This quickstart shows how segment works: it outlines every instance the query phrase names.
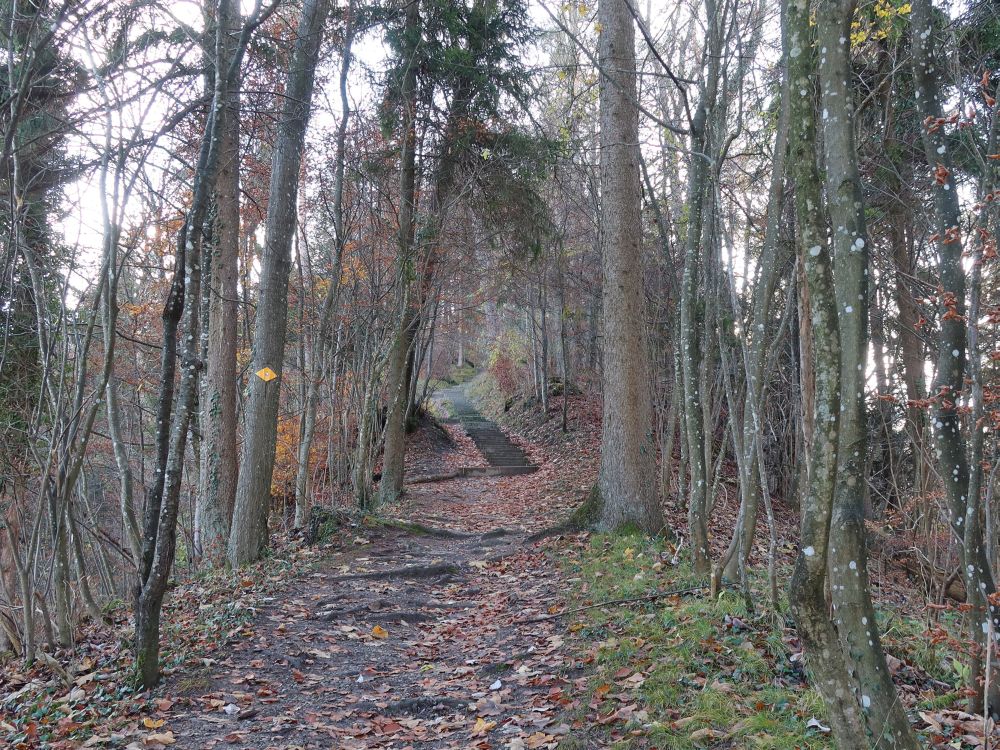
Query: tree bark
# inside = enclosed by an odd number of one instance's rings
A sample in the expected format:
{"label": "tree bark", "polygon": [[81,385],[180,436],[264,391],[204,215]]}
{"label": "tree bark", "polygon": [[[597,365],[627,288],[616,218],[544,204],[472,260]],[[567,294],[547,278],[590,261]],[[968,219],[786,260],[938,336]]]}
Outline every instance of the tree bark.
{"label": "tree bark", "polygon": [[819,60],[827,205],[833,225],[832,240],[840,347],[840,401],[836,485],[831,521],[830,580],[836,628],[841,640],[846,665],[857,684],[855,699],[859,701],[872,741],[881,748],[919,748],[886,666],[869,587],[864,519],[867,482],[867,425],[864,393],[868,344],[868,290],[869,242],[865,222],[864,200],[854,137],[854,113],[850,51],[851,24],[854,17],[854,0],[826,0],[817,6]]}
{"label": "tree bark", "polygon": [[[202,462],[200,484],[195,511],[195,552],[206,562],[212,565],[224,560],[234,503],[238,469],[237,460],[237,348],[238,261],[240,232],[239,151],[239,88],[235,86],[228,94],[228,106],[222,110],[218,126],[219,147],[218,168],[212,194],[215,210],[210,259],[211,273],[207,285],[207,350],[205,380],[201,406]],[[216,74],[227,70],[234,56],[239,26],[238,9],[228,2],[219,3],[218,16],[214,20],[220,31],[220,58],[216,63]]]}
{"label": "tree bark", "polygon": [[814,403],[814,426],[810,475],[800,503],[801,519],[800,548],[789,590],[789,603],[804,647],[811,681],[825,702],[837,747],[852,750],[868,746],[864,725],[848,674],[836,630],[828,615],[825,597],[830,527],[836,484],[840,403],[841,355],[831,258],[822,217],[822,186],[816,158],[817,152],[815,100],[817,52],[810,17],[810,0],[790,0],[787,5],[787,71],[792,89],[801,95],[792,97],[790,116],[790,154],[799,227],[799,250],[810,297],[804,314],[811,320],[815,384]]}
{"label": "tree bark", "polygon": [[267,543],[271,484],[275,455],[281,379],[287,324],[288,279],[291,266],[291,250],[295,234],[299,174],[325,20],[330,7],[330,0],[304,0],[298,24],[272,165],[265,239],[251,370],[255,373],[268,366],[278,375],[271,382],[252,375],[247,399],[245,435],[231,531],[228,543],[229,564],[238,567],[257,560]]}
{"label": "tree bark", "polygon": [[415,190],[417,134],[416,129],[417,101],[417,53],[422,33],[419,3],[413,0],[407,4],[404,29],[406,64],[401,86],[403,125],[400,159],[400,202],[396,268],[398,291],[399,319],[388,363],[388,409],[386,422],[382,477],[380,481],[378,501],[384,505],[395,501],[402,492],[405,454],[405,418],[409,389],[407,362],[414,344],[419,323],[419,314],[411,295],[411,278],[413,271],[416,195]]}
{"label": "tree bark", "polygon": [[655,483],[656,448],[653,433],[649,359],[644,332],[645,318],[643,281],[640,164],[633,19],[626,0],[600,0],[598,16],[602,27],[599,44],[600,76],[600,117],[601,233],[603,284],[603,402],[602,449],[598,485],[601,507],[598,529],[612,530],[634,525],[651,534],[663,531],[663,519]]}

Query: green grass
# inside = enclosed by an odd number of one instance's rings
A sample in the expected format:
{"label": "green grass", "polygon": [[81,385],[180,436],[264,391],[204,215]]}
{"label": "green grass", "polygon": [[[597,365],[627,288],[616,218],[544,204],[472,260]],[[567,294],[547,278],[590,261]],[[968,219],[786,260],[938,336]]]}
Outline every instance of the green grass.
{"label": "green grass", "polygon": [[[727,589],[712,599],[707,589],[645,602],[611,605],[566,618],[566,626],[587,654],[587,692],[567,718],[589,728],[589,737],[602,733],[603,746],[624,750],[644,748],[755,750],[823,750],[834,747],[831,737],[807,725],[812,718],[826,725],[825,709],[817,693],[804,683],[800,664],[792,664],[786,638],[795,631],[786,616],[787,602],[779,602],[779,614],[767,611],[764,574],[751,573],[751,586],[759,611],[750,613],[741,594]],[[664,549],[664,543],[638,533],[592,534],[585,546],[567,551],[558,562],[571,586],[567,608],[695,587],[700,583],[686,562],[671,566],[672,553]],[[878,622],[886,651],[913,669],[956,689],[934,695],[925,693],[913,708],[934,711],[961,705],[962,664],[956,660],[953,645],[927,636],[928,620],[903,614],[878,612]],[[963,638],[962,615],[948,611],[938,613],[934,625],[945,640]],[[616,722],[602,727],[593,719],[608,716],[626,703],[635,703],[638,716],[627,724]],[[565,739],[560,750],[577,750],[580,738]],[[627,679],[636,671],[645,678],[640,685],[627,685]]]}
{"label": "green grass", "polygon": [[[606,746],[624,750],[635,748],[733,748],[787,750],[816,750],[834,747],[829,737],[806,726],[810,718],[825,719],[820,698],[801,682],[772,617],[747,612],[741,596],[726,592],[711,600],[707,591],[650,602],[590,610],[566,622],[584,646],[594,644],[588,695],[573,718],[585,721],[591,702],[604,700],[598,711],[603,716],[619,708],[622,693],[646,713],[627,725],[609,726]],[[686,564],[671,566],[661,543],[638,534],[593,535],[587,548],[562,560],[565,573],[575,583],[569,606],[646,595],[655,590],[683,589],[699,583]],[[624,668],[641,671],[646,679],[637,688],[624,688],[614,674]],[[573,739],[561,744],[562,750],[571,750]]]}
{"label": "green grass", "polygon": [[[885,618],[880,614],[878,621],[881,629],[884,645],[890,653],[913,664],[935,679],[957,688],[962,681],[963,664],[955,661],[955,650],[948,643],[937,643],[926,635],[927,623],[923,621],[899,617]],[[940,624],[950,633],[960,640],[968,636],[963,633],[961,619],[952,612],[943,612],[938,615]]]}

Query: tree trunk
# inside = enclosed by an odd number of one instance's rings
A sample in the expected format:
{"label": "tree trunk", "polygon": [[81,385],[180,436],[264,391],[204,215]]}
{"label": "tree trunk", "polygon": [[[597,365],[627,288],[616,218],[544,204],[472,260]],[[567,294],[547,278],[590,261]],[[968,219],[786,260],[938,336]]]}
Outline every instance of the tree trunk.
{"label": "tree trunk", "polygon": [[824,700],[837,746],[843,750],[856,750],[868,745],[863,721],[846,668],[836,629],[829,617],[825,598],[831,513],[836,489],[838,438],[840,419],[840,345],[831,256],[826,243],[826,228],[822,219],[822,185],[816,161],[817,151],[815,97],[817,55],[808,0],[791,0],[787,6],[787,73],[794,89],[807,92],[792,98],[790,117],[790,153],[799,226],[799,248],[810,300],[804,314],[811,320],[815,386],[814,428],[810,476],[801,499],[801,545],[790,586],[789,602],[805,651],[811,682]]}
{"label": "tree trunk", "polygon": [[698,288],[708,286],[699,282],[699,264],[704,255],[702,248],[711,244],[705,240],[705,204],[709,200],[711,135],[709,114],[716,100],[719,80],[719,59],[721,51],[721,22],[715,0],[706,0],[707,34],[705,58],[706,70],[700,89],[699,103],[691,122],[691,158],[688,181],[688,205],[689,217],[685,240],[685,257],[681,291],[681,331],[679,340],[684,389],[683,407],[689,477],[688,522],[691,539],[693,569],[698,575],[707,576],[711,571],[708,535],[709,485],[707,454],[710,450],[710,441],[705,428],[704,400],[709,396],[704,391],[703,343],[705,323],[702,297]]}
{"label": "tree trunk", "polygon": [[543,278],[539,281],[538,294],[538,299],[540,315],[540,378],[542,386],[541,395],[541,400],[543,420],[547,420],[548,416],[549,396],[549,355],[547,313],[547,295],[543,270]]}
{"label": "tree trunk", "polygon": [[600,118],[601,228],[603,283],[603,403],[602,448],[598,489],[602,506],[598,527],[606,531],[633,524],[652,534],[663,530],[663,519],[656,490],[650,370],[644,332],[645,320],[642,257],[641,195],[633,19],[626,0],[600,0],[598,16],[602,27],[599,45],[600,73]]}
{"label": "tree trunk", "polygon": [[831,516],[830,573],[834,615],[847,667],[857,684],[857,696],[872,740],[879,748],[919,748],[886,665],[869,590],[864,520],[867,483],[867,429],[864,391],[869,340],[867,326],[869,302],[868,286],[869,244],[865,223],[864,200],[854,137],[854,111],[850,54],[851,23],[854,17],[854,0],[831,0],[817,6],[818,45],[822,50],[818,67],[821,86],[828,211],[833,225],[832,239],[840,349],[840,404],[835,497]]}
{"label": "tree trunk", "polygon": [[[224,560],[235,497],[237,474],[237,363],[236,359],[238,287],[237,283],[240,230],[239,149],[239,88],[229,91],[228,104],[220,119],[218,168],[212,195],[215,211],[210,260],[211,272],[206,295],[208,311],[206,370],[201,412],[202,453],[201,480],[196,502],[195,545],[197,554],[210,565]],[[222,2],[215,22],[220,27],[223,44],[216,70],[227,71],[235,53],[234,27],[239,28],[238,8],[227,2]]]}
{"label": "tree trunk", "polygon": [[[925,397],[925,385],[924,364],[926,360],[921,339],[917,331],[921,313],[907,279],[916,271],[911,256],[906,228],[907,214],[899,212],[892,216],[890,232],[893,248],[893,258],[896,272],[895,297],[898,314],[899,345],[902,353],[902,374],[908,401],[916,402]],[[921,527],[927,531],[932,518],[932,507],[923,500],[928,490],[931,474],[926,453],[924,436],[926,425],[925,410],[915,406],[907,407],[907,430],[912,446],[914,467],[913,488],[921,499],[921,509],[923,516]]]}
{"label": "tree trunk", "polygon": [[[979,686],[990,638],[1000,630],[1000,607],[988,604],[988,598],[997,591],[982,535],[981,512],[982,467],[974,453],[981,448],[981,430],[972,430],[980,435],[972,438],[973,462],[969,461],[968,446],[970,440],[957,407],[965,385],[967,345],[976,341],[966,323],[966,279],[960,230],[962,219],[952,157],[942,128],[934,122],[940,118],[937,63],[933,55],[938,39],[930,0],[914,0],[912,17],[912,60],[916,100],[922,121],[922,141],[928,166],[936,171],[934,188],[937,226],[941,317],[936,375],[933,391],[936,395],[933,416],[935,446],[949,510],[951,528],[961,544],[966,591],[970,592],[971,622],[981,626],[971,628],[977,648],[972,657],[968,685],[972,692],[971,707],[973,711],[982,710],[983,693]],[[1000,718],[1000,679],[991,674],[987,706],[993,718]],[[990,166],[979,191],[981,200],[993,186]],[[996,130],[990,136],[989,154],[996,150]],[[974,347],[967,354],[974,359],[980,355]],[[970,374],[976,375],[977,363],[973,363]],[[978,307],[978,293],[972,298]]]}
{"label": "tree trunk", "polygon": [[380,481],[378,501],[383,504],[394,502],[402,493],[405,455],[405,418],[409,389],[407,366],[419,324],[419,315],[411,295],[411,278],[413,270],[416,195],[415,190],[416,165],[417,67],[417,52],[422,34],[419,2],[411,2],[407,5],[404,29],[407,62],[401,86],[403,126],[400,160],[400,200],[396,271],[398,288],[399,317],[388,365],[387,385],[388,410],[386,419],[382,477]]}
{"label": "tree trunk", "polygon": [[340,75],[341,117],[337,134],[337,160],[333,191],[333,213],[335,252],[329,288],[325,297],[316,339],[313,343],[314,351],[311,371],[307,375],[307,387],[304,405],[303,424],[298,448],[295,493],[295,511],[294,524],[296,528],[304,528],[309,522],[309,499],[310,455],[316,424],[320,385],[328,366],[328,342],[332,320],[336,318],[339,308],[343,255],[347,240],[343,216],[343,201],[347,129],[350,116],[350,103],[347,93],[347,80],[352,60],[352,48],[354,36],[353,15],[349,20],[342,52],[343,56]]}
{"label": "tree trunk", "polygon": [[265,239],[251,370],[255,373],[268,366],[278,376],[269,382],[251,375],[246,411],[245,435],[231,531],[228,544],[228,556],[231,566],[241,566],[257,560],[267,543],[271,484],[275,455],[280,389],[287,324],[287,303],[292,244],[295,234],[299,174],[325,20],[330,7],[330,0],[305,0],[301,10],[272,165]]}
{"label": "tree trunk", "polygon": [[761,271],[754,292],[753,314],[748,332],[749,342],[744,345],[748,367],[746,371],[747,395],[743,410],[743,429],[742,444],[744,459],[747,465],[746,478],[747,486],[742,496],[732,543],[733,550],[723,572],[725,578],[736,581],[740,563],[747,560],[752,550],[758,515],[758,508],[762,490],[757,446],[761,434],[755,425],[753,410],[762,411],[763,405],[762,397],[767,376],[764,365],[780,341],[768,338],[767,326],[771,317],[772,301],[780,267],[787,258],[779,232],[782,213],[784,208],[785,170],[788,142],[789,85],[786,78],[782,83],[779,119],[772,152],[772,172],[765,218],[765,233],[761,255]]}

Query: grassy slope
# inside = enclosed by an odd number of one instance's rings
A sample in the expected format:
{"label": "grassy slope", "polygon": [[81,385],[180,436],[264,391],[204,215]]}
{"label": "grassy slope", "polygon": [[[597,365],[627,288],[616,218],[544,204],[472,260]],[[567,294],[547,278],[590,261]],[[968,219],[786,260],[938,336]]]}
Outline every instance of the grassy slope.
{"label": "grassy slope", "polygon": [[[642,603],[591,609],[566,618],[565,623],[585,655],[587,699],[571,706],[570,715],[578,729],[560,745],[565,750],[596,746],[620,748],[825,748],[834,746],[826,732],[823,704],[806,683],[798,642],[784,602],[779,603],[779,615],[769,611],[763,568],[758,554],[751,578],[755,611],[749,612],[741,595],[727,591],[713,601],[707,591]],[[938,711],[957,705],[963,667],[955,649],[963,640],[961,619],[957,614],[922,611],[922,596],[904,584],[876,588],[883,639],[904,701],[912,711]],[[569,582],[566,609],[683,588],[695,584],[682,553],[675,565],[673,549],[638,535],[593,535],[581,536],[575,544],[553,546],[553,563],[562,567]],[[513,433],[543,448],[549,464],[558,467],[542,491],[554,495],[581,486],[580,477],[595,477],[599,438],[599,408],[582,396],[571,398],[570,432],[564,436],[558,428],[560,398],[551,399],[549,420],[541,421],[535,404],[518,402],[505,411],[502,396],[488,377],[480,375],[470,387],[487,411]],[[944,733],[924,735],[930,746],[964,748],[961,725],[944,714]],[[794,558],[795,518],[788,517],[779,530],[784,555],[780,562],[779,581],[789,580],[788,562]],[[733,519],[716,517],[714,544],[721,545]],[[676,528],[683,532],[683,518],[667,503]],[[735,505],[724,505],[716,514],[735,513]],[[759,546],[766,546],[762,523]]]}

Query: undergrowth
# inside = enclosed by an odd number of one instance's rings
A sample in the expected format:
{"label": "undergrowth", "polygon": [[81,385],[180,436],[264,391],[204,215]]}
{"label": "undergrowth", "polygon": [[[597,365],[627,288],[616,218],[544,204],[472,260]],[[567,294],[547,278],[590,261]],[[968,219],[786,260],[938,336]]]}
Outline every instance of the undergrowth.
{"label": "undergrowth", "polygon": [[[692,593],[671,595],[658,600],[590,609],[568,618],[565,624],[586,651],[587,692],[567,718],[577,726],[590,726],[601,735],[592,739],[617,750],[645,748],[731,748],[735,750],[809,750],[833,747],[821,698],[807,684],[791,619],[768,612],[763,595],[757,601],[758,611],[748,611],[743,597],[726,589],[713,600],[705,588]],[[699,583],[685,560],[676,563],[662,541],[630,533],[591,535],[560,562],[571,587],[568,610],[597,602],[643,597],[655,593],[695,587]],[[931,653],[927,640],[917,637],[925,623],[896,616],[888,626],[889,642],[900,658],[942,683],[953,684],[957,676],[951,667]],[[926,697],[915,708],[940,708],[951,704],[954,693]],[[565,739],[560,750],[575,750],[582,738]],[[755,590],[766,591],[766,581],[751,580]],[[627,717],[625,722],[612,720],[615,715]]]}

